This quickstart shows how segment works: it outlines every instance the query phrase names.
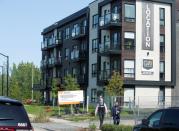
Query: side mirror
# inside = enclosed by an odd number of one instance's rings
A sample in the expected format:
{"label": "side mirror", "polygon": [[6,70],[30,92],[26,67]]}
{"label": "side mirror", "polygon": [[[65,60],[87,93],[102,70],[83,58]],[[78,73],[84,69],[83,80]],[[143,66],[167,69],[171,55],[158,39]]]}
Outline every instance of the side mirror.
{"label": "side mirror", "polygon": [[148,126],[149,122],[148,119],[142,119],[142,124]]}

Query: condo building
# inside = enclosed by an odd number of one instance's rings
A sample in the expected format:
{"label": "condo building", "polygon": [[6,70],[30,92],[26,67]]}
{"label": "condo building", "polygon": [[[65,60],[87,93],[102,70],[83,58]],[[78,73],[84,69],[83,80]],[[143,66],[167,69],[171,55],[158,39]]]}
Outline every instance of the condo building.
{"label": "condo building", "polygon": [[41,64],[42,76],[41,89],[44,93],[44,97],[49,103],[51,99],[51,86],[53,78],[58,78],[60,87],[63,83],[64,77],[68,74],[70,74],[77,79],[81,89],[85,91],[85,98],[89,95],[89,103],[96,103],[98,95],[103,94],[107,99],[107,95],[105,92],[105,87],[112,75],[113,71],[118,71],[124,80],[124,102],[126,106],[132,101],[136,104],[141,104],[148,103],[148,107],[157,103],[165,101],[171,104],[171,97],[176,87],[176,12],[176,0],[95,0],[87,7],[67,17],[44,29],[42,33],[43,37],[42,48],[42,60]]}

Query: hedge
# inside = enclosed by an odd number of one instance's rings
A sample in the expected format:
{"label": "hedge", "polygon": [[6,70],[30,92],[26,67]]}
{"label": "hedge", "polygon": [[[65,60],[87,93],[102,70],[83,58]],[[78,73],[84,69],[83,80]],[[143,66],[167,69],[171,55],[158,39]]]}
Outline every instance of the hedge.
{"label": "hedge", "polygon": [[133,129],[133,127],[132,126],[118,125],[120,126],[109,124],[104,124],[101,129],[103,131],[132,131]]}

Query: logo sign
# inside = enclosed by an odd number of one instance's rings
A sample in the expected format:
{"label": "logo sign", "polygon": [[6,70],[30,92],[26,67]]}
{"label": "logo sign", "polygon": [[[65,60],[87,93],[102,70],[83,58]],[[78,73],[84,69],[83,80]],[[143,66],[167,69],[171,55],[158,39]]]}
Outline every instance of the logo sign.
{"label": "logo sign", "polygon": [[153,60],[149,59],[143,59],[143,69],[141,73],[143,74],[141,75],[153,75],[154,74],[153,69]]}
{"label": "logo sign", "polygon": [[78,90],[76,91],[59,91],[58,94],[58,101],[59,105],[64,105],[75,104],[79,104],[84,101],[84,99],[83,90]]}
{"label": "logo sign", "polygon": [[143,59],[143,68],[147,70],[149,70],[153,68],[153,60],[145,59]]}
{"label": "logo sign", "polygon": [[154,8],[152,3],[150,3],[144,2],[142,7],[143,15],[143,33],[142,48],[144,50],[153,50],[153,40],[154,24]]}

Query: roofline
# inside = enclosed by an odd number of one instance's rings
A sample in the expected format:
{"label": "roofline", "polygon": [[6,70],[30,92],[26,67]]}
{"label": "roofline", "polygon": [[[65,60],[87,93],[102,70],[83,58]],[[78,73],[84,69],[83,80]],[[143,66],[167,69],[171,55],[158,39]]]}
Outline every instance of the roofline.
{"label": "roofline", "polygon": [[53,30],[62,26],[63,26],[63,25],[75,20],[76,19],[82,16],[87,14],[88,10],[88,6],[72,14],[67,17],[66,17],[63,19],[57,22],[56,22],[52,25],[44,29],[41,34],[43,35]]}

